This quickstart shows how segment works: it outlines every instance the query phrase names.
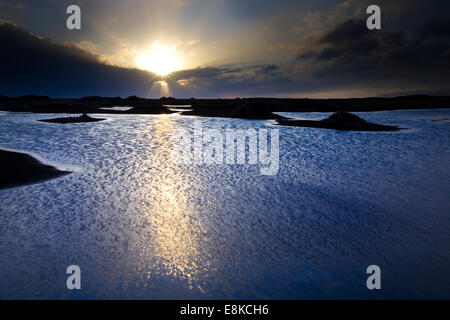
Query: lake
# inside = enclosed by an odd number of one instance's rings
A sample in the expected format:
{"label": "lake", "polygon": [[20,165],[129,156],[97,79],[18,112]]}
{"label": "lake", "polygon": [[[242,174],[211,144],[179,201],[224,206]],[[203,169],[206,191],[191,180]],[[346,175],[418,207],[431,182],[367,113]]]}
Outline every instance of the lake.
{"label": "lake", "polygon": [[[70,175],[39,183],[0,191],[0,298],[99,299],[245,299],[450,298],[450,126],[450,110],[435,109],[356,113],[369,121],[408,128],[397,132],[349,132],[321,129],[274,126],[272,121],[219,118],[197,118],[179,115],[95,115],[108,120],[95,123],[54,124],[35,121],[55,117],[51,114],[0,113],[0,148],[28,152],[49,164],[73,171]],[[263,176],[256,165],[197,165],[175,164],[171,159],[172,135],[179,128],[192,128],[193,119],[201,120],[204,129],[279,129],[279,170],[275,176]],[[81,290],[66,289],[66,268],[73,264],[81,266]],[[381,267],[381,290],[368,290],[366,268],[374,264]],[[296,118],[320,119],[330,115],[326,113],[281,113]]]}

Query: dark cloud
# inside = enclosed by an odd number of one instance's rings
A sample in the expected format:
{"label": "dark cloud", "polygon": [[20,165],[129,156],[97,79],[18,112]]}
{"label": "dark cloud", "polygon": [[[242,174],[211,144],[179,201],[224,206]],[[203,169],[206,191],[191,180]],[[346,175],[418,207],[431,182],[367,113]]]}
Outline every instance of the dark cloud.
{"label": "dark cloud", "polygon": [[11,95],[36,94],[42,94],[54,96],[112,95],[119,95],[126,96],[134,94],[139,95],[146,95],[155,75],[143,71],[127,69],[111,66],[101,63],[97,56],[85,51],[74,45],[60,45],[26,32],[14,25],[6,22],[0,22],[0,41],[1,45],[0,56],[0,87],[3,94]]}
{"label": "dark cloud", "polygon": [[333,48],[324,48],[317,56],[317,60],[327,60],[339,57],[342,53],[339,49]]}
{"label": "dark cloud", "polygon": [[204,68],[200,68],[184,70],[174,72],[169,76],[173,80],[181,80],[195,78],[205,78],[218,77],[223,73],[224,73],[226,69],[215,67],[208,67]]}
{"label": "dark cloud", "polygon": [[348,19],[336,25],[300,51],[297,58],[305,65],[311,64],[312,59],[317,60],[310,74],[310,80],[319,79],[325,84],[331,87],[346,86],[356,83],[361,86],[388,87],[396,88],[400,85],[404,87],[426,87],[436,89],[450,86],[450,78],[448,74],[450,67],[450,42],[443,36],[447,35],[447,20],[431,21],[424,24],[418,29],[422,31],[414,33],[392,31],[376,30],[372,31],[367,29],[363,20]]}
{"label": "dark cloud", "polygon": [[[91,95],[116,96],[128,96],[133,95],[148,96],[155,81],[161,79],[152,73],[139,70],[122,68],[102,63],[97,56],[82,49],[74,44],[61,45],[24,31],[12,23],[0,22],[0,43],[4,44],[0,53],[0,82],[1,94],[16,96],[28,94],[34,94],[47,95],[55,97],[77,97]],[[278,65],[264,65],[209,67],[178,71],[171,74],[166,80],[170,85],[171,95],[188,97],[193,96],[213,97],[232,95],[242,95],[273,94],[281,89],[289,81],[283,74]],[[179,80],[188,80],[188,86],[180,85]]]}
{"label": "dark cloud", "polygon": [[259,73],[264,74],[268,74],[273,75],[277,73],[280,69],[279,66],[275,65],[268,65],[266,66],[262,66],[258,71]]}
{"label": "dark cloud", "polygon": [[[296,59],[275,65],[270,59],[265,63],[246,65],[239,64],[219,65],[178,71],[170,74],[167,79],[172,96],[181,97],[282,96],[286,95],[307,96],[311,93],[347,91],[358,89],[366,95],[383,92],[432,92],[449,93],[450,83],[450,46],[449,19],[427,17],[420,21],[397,21],[401,15],[394,15],[384,10],[383,15],[392,20],[383,20],[382,30],[368,31],[364,17],[353,18],[336,14],[328,25],[310,22],[314,29],[306,35]],[[131,95],[148,96],[153,83],[160,79],[150,72],[116,67],[102,63],[97,56],[81,49],[73,44],[61,45],[28,33],[9,23],[0,23],[0,94],[12,95],[41,94],[56,96],[77,96],[92,95],[127,96]],[[409,12],[417,12],[412,4]],[[317,19],[323,19],[323,15],[317,15]]]}
{"label": "dark cloud", "polygon": [[325,34],[320,40],[321,44],[322,43],[337,45],[351,41],[356,41],[362,38],[368,34],[368,30],[365,26],[365,23],[362,21],[353,19],[349,19],[339,24],[332,30]]}
{"label": "dark cloud", "polygon": [[[281,91],[298,89],[295,83],[288,77],[280,66],[271,64],[269,65],[227,66],[203,68],[199,68],[188,70],[184,70],[172,73],[167,80],[172,90],[180,96],[190,97],[190,96],[213,97],[252,96],[263,96],[279,94]],[[177,82],[187,80],[187,86],[180,86]]]}
{"label": "dark cloud", "polygon": [[390,46],[401,46],[405,45],[407,40],[406,37],[405,33],[399,32],[390,32],[383,34],[383,40],[385,44],[389,47]]}
{"label": "dark cloud", "polygon": [[439,37],[441,36],[450,37],[450,18],[444,18],[446,19],[434,20],[430,21],[421,26],[419,30],[421,36],[426,37]]}

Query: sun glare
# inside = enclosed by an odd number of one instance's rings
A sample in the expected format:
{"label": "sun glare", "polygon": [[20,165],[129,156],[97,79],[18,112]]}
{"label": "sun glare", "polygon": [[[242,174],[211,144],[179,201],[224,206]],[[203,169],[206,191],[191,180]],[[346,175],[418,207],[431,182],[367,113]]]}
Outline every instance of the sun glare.
{"label": "sun glare", "polygon": [[136,60],[136,64],[138,68],[150,71],[158,74],[159,75],[164,76],[174,71],[182,69],[181,61],[176,55],[176,50],[173,48],[163,46],[159,44],[154,44],[152,48],[142,53],[138,56]]}

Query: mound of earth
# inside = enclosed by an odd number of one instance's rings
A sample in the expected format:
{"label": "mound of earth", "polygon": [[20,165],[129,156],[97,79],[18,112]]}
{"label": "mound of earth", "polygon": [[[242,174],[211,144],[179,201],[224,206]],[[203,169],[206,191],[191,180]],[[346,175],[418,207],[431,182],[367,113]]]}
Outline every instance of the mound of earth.
{"label": "mound of earth", "polygon": [[78,117],[67,117],[59,118],[47,119],[39,120],[37,121],[56,123],[64,124],[69,123],[88,122],[93,122],[102,121],[106,119],[94,118],[90,117],[86,114],[84,114]]}
{"label": "mound of earth", "polygon": [[67,171],[61,171],[52,166],[43,164],[31,156],[27,154],[2,150],[0,150],[0,189],[38,182],[62,176],[71,173]]}
{"label": "mound of earth", "polygon": [[259,102],[248,102],[250,103],[245,103],[238,106],[231,111],[231,117],[241,118],[246,119],[281,119],[285,118],[279,115],[278,115],[271,112],[269,107],[265,103]]}
{"label": "mound of earth", "polygon": [[277,121],[279,125],[289,126],[306,127],[320,128],[340,130],[353,131],[395,131],[403,129],[396,126],[392,126],[373,123],[369,122],[354,114],[347,112],[336,112],[327,118],[322,120],[308,120],[286,119],[278,119]]}

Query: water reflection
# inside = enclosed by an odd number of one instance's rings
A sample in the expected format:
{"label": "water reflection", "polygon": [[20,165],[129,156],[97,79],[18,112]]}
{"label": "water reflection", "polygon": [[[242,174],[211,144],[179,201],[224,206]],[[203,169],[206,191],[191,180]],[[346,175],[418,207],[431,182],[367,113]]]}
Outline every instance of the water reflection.
{"label": "water reflection", "polygon": [[184,281],[190,289],[195,288],[202,290],[202,273],[206,271],[207,265],[201,258],[201,251],[208,241],[205,237],[203,228],[187,196],[193,196],[194,182],[185,168],[177,166],[172,160],[172,134],[175,129],[171,115],[155,117],[151,143],[155,146],[149,160],[147,174],[144,180],[149,185],[143,185],[140,195],[147,204],[144,208],[148,208],[145,214],[146,227],[138,242],[140,253],[146,264],[143,268],[149,280],[153,277],[172,277]]}

